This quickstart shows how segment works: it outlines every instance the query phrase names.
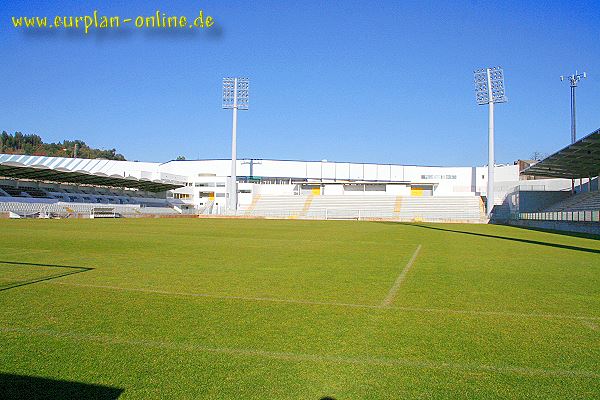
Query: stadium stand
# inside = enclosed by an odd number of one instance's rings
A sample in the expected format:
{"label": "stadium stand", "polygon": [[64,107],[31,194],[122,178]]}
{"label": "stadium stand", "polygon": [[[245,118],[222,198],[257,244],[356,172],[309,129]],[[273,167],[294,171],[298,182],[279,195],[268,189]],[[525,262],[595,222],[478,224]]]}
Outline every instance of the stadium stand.
{"label": "stadium stand", "polygon": [[[483,201],[486,195],[486,173],[484,167],[428,167],[385,164],[369,164],[320,161],[264,160],[240,161],[240,171],[249,172],[238,176],[238,207],[231,207],[228,184],[230,160],[201,160],[160,163],[76,159],[0,154],[0,210],[19,216],[102,216],[189,215],[234,216],[301,219],[385,219],[397,221],[454,222],[487,223]],[[568,201],[571,177],[589,179],[598,168],[597,132],[537,164],[509,165],[496,165],[495,170],[495,195],[492,216],[494,222],[503,223],[521,218],[531,220],[530,212],[591,211],[593,219],[596,197],[579,195]],[[520,179],[520,174],[532,173],[537,179]],[[588,182],[587,191],[595,185]]]}
{"label": "stadium stand", "polygon": [[583,192],[571,196],[564,200],[554,204],[544,210],[546,211],[571,211],[600,210],[600,192]]}
{"label": "stadium stand", "polygon": [[12,213],[16,216],[25,217],[48,216],[64,218],[79,216],[90,216],[100,213],[108,213],[117,214],[121,216],[165,215],[177,215],[181,214],[173,208],[168,206],[160,207],[144,207],[138,204],[122,205],[116,205],[108,207],[99,207],[95,204],[89,203],[53,202],[43,203],[45,202],[0,201],[0,212]]}
{"label": "stadium stand", "polygon": [[7,185],[0,185],[0,187],[6,195],[6,196],[11,197],[29,197],[25,195],[24,195],[22,190],[16,187],[11,186]]}
{"label": "stadium stand", "polygon": [[[566,192],[559,193],[563,198],[536,211],[525,210],[520,206],[506,223],[522,226],[600,234],[600,189],[597,176],[600,171],[600,129],[575,142],[522,171],[523,175],[529,175],[573,179],[582,182],[570,195]],[[583,183],[584,178],[587,182]]]}
{"label": "stadium stand", "polygon": [[326,219],[384,219],[404,221],[473,222],[480,222],[485,219],[485,215],[480,197],[476,196],[448,196],[422,197],[374,195],[343,195],[315,196],[260,196],[258,200],[240,210],[239,215],[277,218]]}
{"label": "stadium stand", "polygon": [[0,165],[0,176],[4,177],[0,182],[0,212],[7,213],[14,218],[65,218],[74,216],[96,218],[109,217],[156,215],[181,215],[165,197],[165,190],[177,188],[181,186],[158,181],[142,180],[128,177],[97,175],[87,172],[68,172],[28,166],[13,162],[5,162]]}

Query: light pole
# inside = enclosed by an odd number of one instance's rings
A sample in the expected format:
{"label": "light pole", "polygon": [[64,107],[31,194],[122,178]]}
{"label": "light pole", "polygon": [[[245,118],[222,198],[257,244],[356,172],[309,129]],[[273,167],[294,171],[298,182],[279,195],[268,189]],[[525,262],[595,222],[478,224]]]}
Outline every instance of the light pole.
{"label": "light pole", "polygon": [[249,90],[249,79],[238,77],[223,78],[223,100],[222,105],[223,109],[233,109],[232,145],[231,168],[231,174],[228,187],[229,195],[227,205],[228,211],[234,213],[237,211],[237,184],[236,165],[237,161],[236,150],[237,122],[237,110],[248,110]]}
{"label": "light pole", "polygon": [[254,168],[253,170],[254,165],[261,165],[262,163],[262,162],[252,159],[250,159],[250,160],[242,162],[242,164],[249,164],[249,175],[252,180],[254,177]]}
{"label": "light pole", "polygon": [[[571,95],[571,143],[575,143],[576,139],[576,89],[579,81],[583,78],[587,78],[586,72],[579,74],[576,70],[575,74],[571,75],[567,77],[570,81]],[[566,77],[561,75],[560,79],[563,81]]]}
{"label": "light pole", "polygon": [[478,105],[483,105],[488,104],[489,110],[488,137],[488,170],[487,193],[487,217],[491,217],[492,211],[494,204],[494,166],[495,162],[494,151],[494,103],[502,103],[507,101],[504,85],[503,69],[500,67],[493,67],[474,71],[474,76],[476,99]]}
{"label": "light pole", "polygon": [[[574,74],[567,77],[569,79],[571,91],[571,144],[575,143],[576,139],[576,89],[579,81],[583,78],[587,78],[586,72],[579,74],[576,70]],[[571,191],[574,192],[574,179],[572,179],[572,187]],[[565,76],[560,76],[561,81],[564,81]],[[581,178],[580,180],[580,190],[581,188]]]}

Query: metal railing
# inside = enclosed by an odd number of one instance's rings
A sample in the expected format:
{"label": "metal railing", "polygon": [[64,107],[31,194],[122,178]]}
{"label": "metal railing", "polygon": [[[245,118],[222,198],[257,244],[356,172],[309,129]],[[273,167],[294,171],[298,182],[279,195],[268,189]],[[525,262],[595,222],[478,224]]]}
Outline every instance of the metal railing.
{"label": "metal railing", "polygon": [[559,211],[537,212],[518,213],[518,219],[523,220],[546,221],[555,221],[578,222],[600,222],[600,210],[587,210],[583,211]]}

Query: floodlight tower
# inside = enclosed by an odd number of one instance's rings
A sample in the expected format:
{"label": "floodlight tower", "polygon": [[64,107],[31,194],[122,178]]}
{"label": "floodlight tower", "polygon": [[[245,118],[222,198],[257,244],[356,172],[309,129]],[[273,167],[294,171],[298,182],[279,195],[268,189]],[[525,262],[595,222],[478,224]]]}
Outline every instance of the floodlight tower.
{"label": "floodlight tower", "polygon": [[494,203],[494,165],[495,161],[494,154],[494,103],[503,103],[507,101],[504,85],[503,69],[499,67],[481,69],[474,71],[474,77],[477,105],[483,105],[488,104],[489,108],[488,141],[488,173],[487,196],[487,213],[488,219],[491,215]]}
{"label": "floodlight tower", "polygon": [[223,96],[222,109],[233,109],[232,145],[231,166],[231,174],[228,189],[229,194],[227,206],[228,211],[234,213],[237,211],[237,184],[236,165],[237,161],[236,150],[237,122],[237,110],[248,110],[249,90],[249,79],[241,77],[229,77],[223,79]]}
{"label": "floodlight tower", "polygon": [[574,74],[567,77],[563,76],[560,77],[561,81],[564,81],[565,78],[568,78],[570,82],[571,94],[571,143],[575,143],[576,139],[576,89],[579,81],[583,78],[587,78],[586,72],[579,74],[576,70]]}
{"label": "floodlight tower", "polygon": [[[579,81],[583,78],[587,78],[586,72],[579,74],[576,69],[575,74],[566,77],[570,80],[571,96],[571,144],[575,143],[576,139],[576,89]],[[571,179],[572,182],[571,193],[575,193],[575,180]],[[560,76],[561,81],[564,81],[565,76]],[[580,178],[580,189],[582,186],[582,181]]]}

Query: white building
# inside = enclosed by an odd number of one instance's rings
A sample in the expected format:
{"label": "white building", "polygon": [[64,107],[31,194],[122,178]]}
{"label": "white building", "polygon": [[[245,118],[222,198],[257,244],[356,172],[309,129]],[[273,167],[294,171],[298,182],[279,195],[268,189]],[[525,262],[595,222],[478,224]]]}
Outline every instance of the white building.
{"label": "white building", "polygon": [[[238,187],[238,199],[240,206],[251,204],[254,195],[301,195],[305,194],[324,195],[383,195],[408,196],[485,196],[487,185],[487,167],[458,167],[412,166],[408,165],[313,161],[243,159],[237,161]],[[95,165],[92,170],[109,174],[122,174],[139,178],[182,182],[185,186],[168,193],[169,197],[176,198],[200,208],[212,203],[217,210],[224,210],[227,193],[226,183],[231,169],[231,159],[215,160],[188,160],[157,163],[103,160],[102,165]],[[503,194],[502,187],[511,188],[519,181],[518,165],[495,166],[495,180],[500,190],[499,197]]]}
{"label": "white building", "polygon": [[[316,217],[329,217],[328,210],[346,210],[348,216],[353,214],[401,218],[403,213],[419,216],[449,214],[448,220],[461,220],[462,210],[470,209],[470,219],[477,219],[485,212],[481,197],[486,195],[487,183],[487,166],[475,167],[450,167],[315,161],[242,159],[237,161],[238,209],[245,216],[287,216],[291,218]],[[170,188],[162,197],[163,205],[204,214],[225,214],[228,191],[227,183],[231,169],[231,161],[227,159],[215,160],[179,160],[162,163],[148,162],[79,159],[51,157],[0,154],[0,168],[24,167],[42,171],[69,172],[94,175],[94,179],[106,177],[120,184],[119,179],[136,182],[149,182],[144,187]],[[519,165],[497,165],[495,169],[495,204],[499,205],[505,202],[506,194],[517,190],[563,190],[569,187],[571,181],[562,179],[519,181]],[[51,181],[38,183],[39,188],[54,193],[49,197],[65,196],[53,192],[52,187],[61,190],[59,185]],[[159,195],[139,192],[138,197],[148,197],[139,201],[141,205],[154,203]],[[90,202],[122,202],[120,198],[107,198],[101,197]],[[111,197],[111,193],[95,193],[99,195]],[[454,206],[454,215],[448,210]]]}
{"label": "white building", "polygon": [[[308,193],[322,195],[379,195],[383,194],[399,196],[485,196],[487,184],[487,167],[442,167],[321,161],[267,160],[243,160],[237,160],[239,205],[250,204],[254,195],[300,195]],[[231,167],[231,161],[227,159],[170,161],[165,163],[147,162],[79,159],[17,155],[1,155],[1,162],[11,162],[32,166],[41,166],[62,171],[76,171],[182,184],[181,188],[168,192],[167,197],[179,199],[200,208],[212,201],[217,208],[225,208],[226,184]],[[504,165],[495,167],[496,185],[510,186],[519,180],[518,165]]]}

